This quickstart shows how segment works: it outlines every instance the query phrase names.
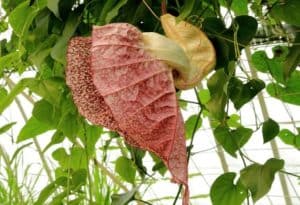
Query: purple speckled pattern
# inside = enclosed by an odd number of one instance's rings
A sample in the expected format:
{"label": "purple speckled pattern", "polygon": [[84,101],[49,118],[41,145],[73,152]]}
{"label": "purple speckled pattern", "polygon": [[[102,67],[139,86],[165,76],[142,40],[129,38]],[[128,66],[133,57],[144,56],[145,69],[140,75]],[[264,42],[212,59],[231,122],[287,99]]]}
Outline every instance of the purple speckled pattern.
{"label": "purple speckled pattern", "polygon": [[90,37],[75,37],[70,40],[67,51],[66,83],[71,89],[73,95],[73,99],[81,115],[82,115],[94,124],[102,125],[109,128],[113,130],[117,130],[118,126],[111,113],[110,109],[104,101],[103,97],[100,95],[92,81],[91,71],[90,50],[92,43]]}

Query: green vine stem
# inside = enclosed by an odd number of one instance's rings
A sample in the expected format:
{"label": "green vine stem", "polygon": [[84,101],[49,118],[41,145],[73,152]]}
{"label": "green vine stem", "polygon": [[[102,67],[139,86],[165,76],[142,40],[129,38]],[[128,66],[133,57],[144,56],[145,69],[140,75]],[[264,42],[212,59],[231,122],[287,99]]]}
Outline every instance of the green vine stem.
{"label": "green vine stem", "polygon": [[160,19],[152,9],[146,1],[147,0],[143,0],[143,3],[153,16],[159,21],[160,21]]}
{"label": "green vine stem", "polygon": [[120,182],[115,175],[110,172],[106,167],[95,158],[93,160],[95,165],[100,168],[102,172],[106,175],[116,184],[122,189],[126,192],[128,192],[129,191],[127,187]]}
{"label": "green vine stem", "polygon": [[[202,104],[198,95],[197,89],[195,88],[194,87],[194,91],[197,98],[198,103],[197,103],[200,107],[200,111],[198,113],[195,124],[193,130],[190,143],[188,147],[187,148],[187,159],[189,165],[189,162],[193,145],[195,134],[197,130],[197,126],[199,122],[201,115],[204,109],[204,105]],[[177,193],[173,202],[173,205],[175,205],[177,201],[182,190],[182,184],[181,184],[178,189]]]}

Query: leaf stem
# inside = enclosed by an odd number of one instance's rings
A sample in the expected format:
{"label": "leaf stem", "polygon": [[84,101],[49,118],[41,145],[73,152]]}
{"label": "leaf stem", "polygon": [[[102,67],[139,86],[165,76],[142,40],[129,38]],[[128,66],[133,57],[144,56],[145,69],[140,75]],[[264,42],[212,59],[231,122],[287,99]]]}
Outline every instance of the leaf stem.
{"label": "leaf stem", "polygon": [[180,102],[184,102],[194,104],[196,104],[200,106],[201,105],[197,102],[187,100],[183,99],[179,99]]}
{"label": "leaf stem", "polygon": [[109,171],[106,167],[95,158],[93,159],[95,166],[96,164],[98,168],[99,167],[101,170],[106,175],[116,184],[122,189],[126,192],[128,192],[129,191],[126,186],[121,183],[116,177],[116,176]]}
{"label": "leaf stem", "polygon": [[181,184],[180,184],[177,192],[174,200],[172,205],[176,205],[176,203],[178,199],[182,189],[183,185]]}
{"label": "leaf stem", "polygon": [[143,2],[146,7],[155,18],[159,21],[160,21],[160,19],[151,8],[147,2],[145,1],[147,0],[143,0]]}
{"label": "leaf stem", "polygon": [[[195,124],[193,130],[190,143],[187,149],[187,162],[188,164],[190,159],[191,153],[191,152],[193,145],[195,134],[197,130],[197,126],[199,122],[201,115],[203,111],[204,106],[201,102],[196,88],[194,88],[194,91],[197,98],[197,103],[200,107],[200,111],[198,113]],[[173,202],[173,205],[175,205],[178,199],[182,189],[182,184],[180,184],[178,189],[177,193]]]}
{"label": "leaf stem", "polygon": [[152,203],[145,201],[141,199],[136,199],[135,197],[135,201],[142,202],[143,204],[152,205]]}
{"label": "leaf stem", "polygon": [[203,111],[204,106],[201,102],[197,91],[195,87],[194,90],[194,91],[197,98],[198,103],[200,107],[200,111],[198,113],[195,124],[193,130],[191,139],[190,144],[187,151],[188,151],[188,155],[187,158],[188,162],[189,162],[191,154],[191,152],[193,145],[195,134],[197,130],[197,126],[199,122],[201,115]]}
{"label": "leaf stem", "polygon": [[300,179],[300,175],[295,174],[290,172],[288,172],[284,170],[279,170],[279,172],[292,176],[296,177]]}

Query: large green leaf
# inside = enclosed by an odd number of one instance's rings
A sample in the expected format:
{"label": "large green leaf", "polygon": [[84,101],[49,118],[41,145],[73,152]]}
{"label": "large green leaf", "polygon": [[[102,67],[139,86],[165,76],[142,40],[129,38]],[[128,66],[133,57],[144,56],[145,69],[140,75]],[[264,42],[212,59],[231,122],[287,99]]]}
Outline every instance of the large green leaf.
{"label": "large green leaf", "polygon": [[78,189],[81,186],[86,184],[87,174],[87,170],[85,169],[80,169],[76,170],[72,175],[72,179],[71,181],[72,187],[70,187],[74,190]]}
{"label": "large green leaf", "polygon": [[240,175],[240,179],[242,183],[245,187],[251,191],[252,198],[254,202],[255,202],[265,195],[270,189],[274,180],[275,173],[282,169],[284,165],[284,161],[278,159],[272,158],[268,160],[267,160],[265,164],[263,165],[257,164],[253,164],[241,170]]}
{"label": "large green leaf", "polygon": [[239,16],[240,15],[247,15],[248,13],[248,1],[246,0],[233,0],[231,5],[231,9],[234,11],[235,15]]}
{"label": "large green leaf", "polygon": [[231,36],[224,36],[224,33],[226,33],[226,29],[225,25],[221,19],[213,17],[208,17],[210,18],[206,18],[202,24],[202,27],[205,32],[210,36],[212,41],[218,57],[216,67],[217,69],[221,69],[227,66],[230,61],[235,58],[234,49],[232,45],[231,44],[233,37]]}
{"label": "large green leaf", "polygon": [[[102,4],[103,5],[99,5],[98,8],[102,12],[99,12],[98,16],[98,20],[97,24],[100,25],[104,25],[110,23],[119,15],[120,9],[128,4],[131,4],[131,2],[127,0],[122,0],[120,1],[106,1],[100,4]],[[133,14],[133,18],[130,19],[134,22],[137,16]],[[133,6],[132,4],[131,7],[132,7],[136,6],[137,3],[135,1]],[[127,15],[123,17],[125,18],[128,17]],[[138,9],[131,11],[134,12]],[[141,5],[142,7],[143,3],[141,3]],[[142,8],[141,7],[137,7],[140,8]],[[151,1],[150,4],[151,6]],[[127,9],[126,11],[128,11]]]}
{"label": "large green leaf", "polygon": [[101,136],[102,131],[103,133],[102,127],[93,125],[88,125],[90,124],[85,123],[79,132],[79,136],[85,144],[87,151],[88,156],[93,156],[95,153],[96,148],[95,146],[98,140]]}
{"label": "large green leaf", "polygon": [[243,15],[247,15],[248,13],[248,1],[246,0],[219,0],[220,4],[225,7],[230,7],[235,14],[236,16]]}
{"label": "large green leaf", "polygon": [[212,115],[215,118],[221,121],[224,118],[225,114],[225,107],[227,99],[227,97],[224,91],[224,87],[226,84],[228,80],[228,78],[226,74],[223,69],[219,69],[210,77],[207,83],[208,88],[211,95],[211,97],[206,106],[206,107]]}
{"label": "large green leaf", "polygon": [[191,13],[195,4],[195,0],[188,0],[190,1],[185,1],[183,7],[181,9],[180,14],[177,18],[179,19],[177,20],[183,20],[190,16]]}
{"label": "large green leaf", "polygon": [[14,101],[15,97],[23,91],[26,87],[30,86],[35,83],[35,79],[33,78],[25,78],[21,80],[20,80],[11,91],[8,95],[1,99],[0,100],[0,113],[1,113]]}
{"label": "large green leaf", "polygon": [[300,80],[299,82],[300,76],[300,71],[295,70],[292,75],[287,81],[284,85],[277,83],[270,83],[267,87],[267,91],[271,96],[276,98],[284,102],[291,103],[291,104],[300,105]]}
{"label": "large green leaf", "polygon": [[275,4],[271,10],[271,14],[276,18],[289,24],[295,25],[296,26],[300,26],[300,15],[299,11],[300,5],[300,1],[298,0],[289,0],[287,1],[283,1],[283,3],[279,3]]}
{"label": "large green leaf", "polygon": [[[191,138],[193,134],[194,128],[196,132],[199,128],[200,128],[202,124],[202,120],[200,116],[198,120],[198,115],[193,115],[191,116],[185,121],[185,125],[186,139],[191,139]],[[197,126],[196,124],[197,122]]]}
{"label": "large green leaf", "polygon": [[53,127],[36,119],[35,117],[31,117],[26,123],[24,126],[21,130],[17,138],[17,142],[20,142],[29,139],[33,138],[43,133],[52,129],[53,129]]}
{"label": "large green leaf", "polygon": [[236,157],[236,153],[239,149],[245,145],[252,135],[253,131],[252,130],[248,128],[240,127],[234,130],[230,130],[229,127],[225,127],[225,126],[220,125],[213,131],[216,139],[222,146],[231,156]]}
{"label": "large green leaf", "polygon": [[228,89],[228,93],[229,97],[234,104],[234,105],[237,110],[241,108],[242,106],[254,98],[265,86],[264,82],[262,80],[258,79],[253,79],[249,81],[245,84],[240,80],[238,78],[232,77],[229,82]]}
{"label": "large green leaf", "polygon": [[4,99],[7,95],[8,93],[6,89],[4,87],[0,87],[0,99]]}
{"label": "large green leaf", "polygon": [[47,2],[47,0],[39,0],[38,3],[33,6],[29,6],[29,2],[27,1],[24,2],[20,4],[10,13],[9,18],[9,22],[13,30],[16,34],[16,35],[20,37],[24,37],[24,36],[28,30],[30,25],[31,25],[33,20],[41,9],[42,9],[46,6]]}
{"label": "large green leaf", "polygon": [[11,70],[11,69],[15,68],[18,63],[20,63],[21,59],[22,54],[23,56],[23,51],[21,50],[17,50],[19,51],[12,52],[6,55],[0,57],[0,77],[1,77],[4,70],[7,69]]}
{"label": "large green leaf", "polygon": [[236,173],[230,172],[223,174],[216,179],[212,185],[210,192],[210,197],[213,205],[241,205],[246,198],[247,196],[247,191],[243,185],[238,180],[237,184],[234,184],[234,180],[236,176]]}
{"label": "large green leaf", "polygon": [[59,9],[59,1],[61,0],[48,0],[47,2],[47,6],[53,13],[57,18],[60,18]]}
{"label": "large green leaf", "polygon": [[124,180],[128,182],[133,184],[135,180],[136,170],[136,169],[133,162],[129,159],[123,156],[120,156],[116,161],[115,170],[122,178]]}
{"label": "large green leaf", "polygon": [[99,19],[100,25],[102,25],[106,24],[106,17],[109,11],[114,7],[115,3],[115,1],[106,1],[101,11]]}
{"label": "large green leaf", "polygon": [[272,62],[273,61],[269,61],[269,59],[265,51],[257,51],[253,53],[251,57],[251,61],[252,63],[258,71],[267,73],[269,70],[270,72],[273,67]]}
{"label": "large green leaf", "polygon": [[221,19],[213,17],[209,18],[205,18],[202,26],[204,31],[210,36],[216,50],[217,56],[218,55],[216,68],[226,68],[230,61],[234,61],[238,58],[235,47],[241,49],[248,45],[256,33],[257,27],[257,21],[253,17],[245,15],[237,16],[233,21],[232,25],[227,29],[225,25]]}
{"label": "large green leaf", "polygon": [[279,132],[279,126],[277,122],[270,118],[271,119],[269,119],[263,123],[262,131],[264,142],[264,143],[268,142],[274,138],[276,137]]}
{"label": "large green leaf", "polygon": [[8,28],[8,23],[3,20],[0,20],[0,33],[5,32]]}
{"label": "large green leaf", "polygon": [[198,95],[202,104],[204,104],[208,103],[211,98],[211,97],[210,93],[208,89],[201,89],[200,91],[199,89]]}
{"label": "large green leaf", "polygon": [[266,72],[270,73],[275,80],[280,83],[285,83],[284,71],[283,66],[286,61],[286,56],[288,55],[288,51],[287,47],[277,46],[272,49],[273,51],[274,57],[269,59],[265,51],[258,51],[253,54],[251,58],[252,62],[256,69],[262,72]]}
{"label": "large green leaf", "polygon": [[114,6],[114,7],[110,9],[105,18],[105,23],[107,23],[107,24],[111,22],[118,14],[119,13],[119,9],[124,6],[127,2],[129,0],[119,0],[117,4],[115,5]]}
{"label": "large green leaf", "polygon": [[214,35],[212,36],[217,36],[221,35],[227,31],[226,27],[224,23],[221,19],[214,17],[208,17],[210,18],[206,18],[203,23],[203,29],[209,34]]}
{"label": "large green leaf", "polygon": [[69,139],[73,141],[76,137],[80,129],[81,123],[80,125],[80,120],[78,116],[79,115],[76,115],[68,113],[69,114],[64,115],[60,120],[57,127],[60,131],[64,133],[65,136],[69,137]]}
{"label": "large green leaf", "polygon": [[68,158],[69,156],[64,148],[60,148],[56,149],[56,150],[52,152],[52,156],[54,160],[55,159],[60,165],[63,169],[69,168],[68,167],[69,163],[68,160],[69,160]]}
{"label": "large green leaf", "polygon": [[228,126],[231,127],[237,128],[241,126],[240,120],[240,116],[236,114],[231,114],[233,115],[228,116],[227,122],[226,120]]}
{"label": "large green leaf", "polygon": [[30,84],[28,86],[32,92],[33,92],[40,96],[44,99],[46,100],[53,105],[59,105],[60,101],[61,103],[62,92],[65,87],[65,80],[61,78],[48,78],[50,79],[40,80],[35,80]]}
{"label": "large green leaf", "polygon": [[57,110],[47,101],[43,99],[35,103],[32,113],[35,118],[41,122],[49,125],[55,127],[60,116],[59,110]]}
{"label": "large green leaf", "polygon": [[43,64],[46,58],[51,52],[53,46],[56,42],[58,37],[56,37],[58,36],[53,34],[49,36],[48,37],[48,38],[42,42],[37,45],[35,51],[30,54],[29,58],[35,66],[36,66],[40,69],[42,64]]}
{"label": "large green leaf", "polygon": [[233,25],[232,24],[231,28],[234,32],[234,27],[238,26],[237,35],[237,41],[244,46],[241,47],[248,45],[255,35],[257,30],[258,24],[255,18],[251,16],[245,15],[240,15],[242,16],[237,16],[234,20],[235,26]]}
{"label": "large green leaf", "polygon": [[82,148],[77,147],[73,147],[70,152],[69,160],[73,163],[70,163],[70,168],[74,169],[72,170],[86,169],[87,167],[87,159],[88,161],[86,150]]}
{"label": "large green leaf", "polygon": [[278,135],[281,140],[286,144],[291,145],[298,149],[300,149],[300,134],[295,134],[289,130],[288,129],[284,129],[280,131]]}
{"label": "large green leaf", "polygon": [[87,159],[86,150],[82,148],[76,147],[72,147],[70,150],[70,154],[68,154],[64,148],[59,148],[52,153],[52,157],[57,161],[58,161],[61,167],[66,170],[71,169],[74,171],[82,169],[86,169],[87,163]]}
{"label": "large green leaf", "polygon": [[51,51],[51,57],[57,61],[63,64],[67,63],[66,62],[66,55],[67,45],[69,40],[73,35],[77,28],[81,20],[82,15],[80,13],[73,11],[75,12],[70,13],[70,14],[67,20],[61,37],[59,38],[54,46]]}

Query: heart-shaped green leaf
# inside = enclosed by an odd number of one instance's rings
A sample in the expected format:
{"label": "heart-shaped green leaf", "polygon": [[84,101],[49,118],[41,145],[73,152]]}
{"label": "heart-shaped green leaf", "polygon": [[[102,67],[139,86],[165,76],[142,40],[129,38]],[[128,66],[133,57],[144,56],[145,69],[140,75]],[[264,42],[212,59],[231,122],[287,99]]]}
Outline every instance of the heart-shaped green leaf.
{"label": "heart-shaped green leaf", "polygon": [[268,142],[274,138],[276,137],[279,132],[279,127],[278,123],[270,118],[271,119],[269,119],[263,123],[262,131],[263,135],[264,143]]}
{"label": "heart-shaped green leaf", "polygon": [[234,130],[230,130],[229,127],[227,127],[220,125],[214,131],[214,135],[216,139],[222,146],[231,156],[236,157],[236,151],[240,149],[243,145],[245,145],[250,138],[253,132],[252,130],[248,128],[240,127]]}
{"label": "heart-shaped green leaf", "polygon": [[238,180],[237,184],[234,184],[234,180],[236,176],[236,173],[230,172],[228,172],[218,177],[214,182],[211,188],[210,193],[211,200],[213,205],[241,205],[246,198],[247,196],[247,191],[243,185]]}
{"label": "heart-shaped green leaf", "polygon": [[240,179],[244,186],[250,190],[251,192],[252,198],[254,202],[255,202],[265,195],[270,189],[274,180],[275,173],[281,169],[282,169],[284,165],[284,161],[279,159],[271,158],[263,165],[257,164],[253,164],[241,170],[240,175]]}
{"label": "heart-shaped green leaf", "polygon": [[116,161],[115,171],[126,181],[133,184],[135,179],[136,171],[136,169],[133,162],[129,159],[123,156],[120,156]]}
{"label": "heart-shaped green leaf", "polygon": [[243,82],[237,78],[234,77],[230,79],[228,87],[228,93],[229,97],[234,104],[234,105],[237,110],[239,109],[245,104],[254,98],[265,86],[265,84],[262,80],[258,79],[253,79],[249,81],[245,84],[243,84]]}
{"label": "heart-shaped green leaf", "polygon": [[297,135],[292,132],[291,131],[287,129],[284,129],[280,131],[278,136],[279,136],[280,139],[286,144],[291,145],[298,149],[300,149],[300,134]]}

